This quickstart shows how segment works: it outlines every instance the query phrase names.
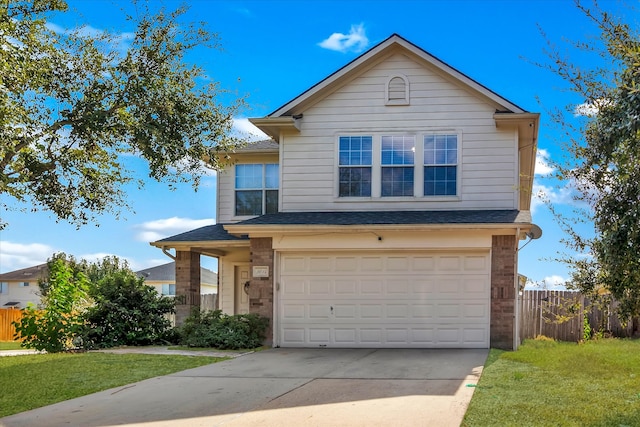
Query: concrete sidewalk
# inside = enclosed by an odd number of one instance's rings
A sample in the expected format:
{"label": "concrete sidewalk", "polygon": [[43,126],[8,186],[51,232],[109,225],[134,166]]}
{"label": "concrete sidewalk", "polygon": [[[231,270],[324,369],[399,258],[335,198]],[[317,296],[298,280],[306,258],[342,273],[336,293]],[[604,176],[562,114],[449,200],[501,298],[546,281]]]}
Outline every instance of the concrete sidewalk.
{"label": "concrete sidewalk", "polygon": [[364,349],[271,349],[113,389],[0,419],[0,426],[102,426],[125,425],[166,426],[459,426],[461,422],[488,354],[488,350]]}

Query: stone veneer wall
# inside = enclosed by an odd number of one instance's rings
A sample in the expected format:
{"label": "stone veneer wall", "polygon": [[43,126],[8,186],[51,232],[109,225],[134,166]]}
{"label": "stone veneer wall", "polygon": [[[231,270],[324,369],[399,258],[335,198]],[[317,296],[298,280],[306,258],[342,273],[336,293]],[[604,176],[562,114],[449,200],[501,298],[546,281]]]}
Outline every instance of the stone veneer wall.
{"label": "stone veneer wall", "polygon": [[515,235],[492,236],[491,275],[491,308],[490,347],[508,350],[513,350],[514,344],[515,307],[516,299],[515,291],[517,243]]}
{"label": "stone veneer wall", "polygon": [[188,251],[176,251],[175,267],[176,269],[175,279],[176,287],[176,310],[175,321],[176,325],[182,325],[191,312],[194,307],[200,308],[200,284],[201,280],[200,257],[199,253]]}
{"label": "stone veneer wall", "polygon": [[273,341],[273,329],[274,325],[273,318],[273,308],[274,288],[273,284],[274,254],[272,247],[272,238],[250,238],[250,257],[251,267],[258,266],[265,266],[269,267],[269,277],[263,278],[254,278],[252,274],[249,295],[249,312],[268,318],[270,322],[267,331],[265,345],[272,345]]}

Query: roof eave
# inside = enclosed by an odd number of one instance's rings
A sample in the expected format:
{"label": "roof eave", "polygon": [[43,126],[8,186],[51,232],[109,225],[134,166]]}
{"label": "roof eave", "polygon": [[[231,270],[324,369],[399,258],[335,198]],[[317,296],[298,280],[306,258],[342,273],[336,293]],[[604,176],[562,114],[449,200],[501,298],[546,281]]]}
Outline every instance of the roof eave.
{"label": "roof eave", "polygon": [[537,144],[540,115],[539,113],[520,113],[498,112],[494,114],[494,118],[497,128],[517,128],[518,132],[519,165],[520,189],[520,210],[530,210],[532,193],[533,181],[535,170]]}
{"label": "roof eave", "polygon": [[426,51],[398,35],[394,34],[388,38],[321,81],[268,115],[268,118],[277,118],[290,113],[302,104],[306,103],[320,94],[327,88],[331,87],[354,71],[361,68],[393,46],[400,46],[429,63],[440,71],[451,76],[468,87],[483,95],[502,107],[506,110],[516,113],[525,113],[525,110],[494,92]]}
{"label": "roof eave", "polygon": [[249,118],[250,122],[273,139],[274,141],[279,142],[281,133],[287,131],[299,132],[301,127],[300,122],[300,118],[295,118],[292,116],[284,116],[280,117]]}

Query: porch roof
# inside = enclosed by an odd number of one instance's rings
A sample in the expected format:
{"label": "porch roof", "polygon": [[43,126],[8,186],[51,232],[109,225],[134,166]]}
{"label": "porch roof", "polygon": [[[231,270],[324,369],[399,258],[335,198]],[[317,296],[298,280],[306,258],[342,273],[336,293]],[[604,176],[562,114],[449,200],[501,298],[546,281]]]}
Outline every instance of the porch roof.
{"label": "porch roof", "polygon": [[224,228],[224,224],[216,224],[214,225],[206,226],[169,237],[153,242],[159,244],[164,243],[187,242],[218,241],[247,241],[250,239],[246,236],[238,236],[229,234]]}

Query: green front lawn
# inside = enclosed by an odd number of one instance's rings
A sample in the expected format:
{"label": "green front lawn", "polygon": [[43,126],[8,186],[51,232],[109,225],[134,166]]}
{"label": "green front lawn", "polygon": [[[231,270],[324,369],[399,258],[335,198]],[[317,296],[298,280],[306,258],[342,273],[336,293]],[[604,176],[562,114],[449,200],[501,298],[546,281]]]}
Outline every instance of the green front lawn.
{"label": "green front lawn", "polygon": [[96,353],[87,353],[69,354],[65,353],[0,357],[0,417],[55,403],[103,390],[128,384],[150,378],[221,361],[227,358],[177,356],[168,355],[122,354]]}
{"label": "green front lawn", "polygon": [[16,341],[12,341],[8,342],[0,342],[0,351],[5,350],[17,350],[22,349],[20,342]]}
{"label": "green front lawn", "polygon": [[532,340],[527,341],[515,352],[491,351],[463,422],[462,426],[636,426],[640,425],[640,340],[609,339],[586,342],[582,344]]}

